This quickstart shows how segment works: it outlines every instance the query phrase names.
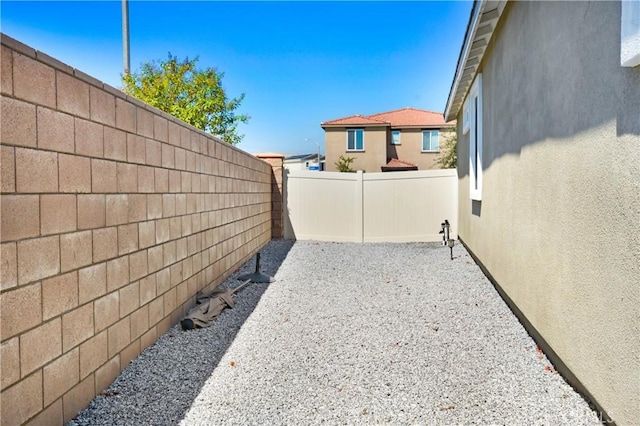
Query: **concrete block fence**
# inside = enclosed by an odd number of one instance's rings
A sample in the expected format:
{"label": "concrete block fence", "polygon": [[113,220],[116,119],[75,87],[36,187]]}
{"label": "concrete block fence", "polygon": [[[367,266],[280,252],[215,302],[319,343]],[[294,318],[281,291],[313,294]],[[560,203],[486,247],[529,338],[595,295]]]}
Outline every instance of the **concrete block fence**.
{"label": "concrete block fence", "polygon": [[284,203],[283,196],[283,174],[284,170],[283,165],[285,156],[283,154],[275,153],[259,153],[255,156],[265,161],[272,167],[272,179],[271,186],[272,192],[271,207],[272,217],[271,215],[272,225],[272,238],[277,238],[279,239],[284,237],[283,212]]}
{"label": "concrete block fence", "polygon": [[127,364],[183,316],[193,303],[196,292],[213,288],[271,239],[272,231],[272,167],[267,163],[206,134],[28,46],[1,35],[1,247],[0,328],[1,424],[62,424],[72,418],[111,383]]}

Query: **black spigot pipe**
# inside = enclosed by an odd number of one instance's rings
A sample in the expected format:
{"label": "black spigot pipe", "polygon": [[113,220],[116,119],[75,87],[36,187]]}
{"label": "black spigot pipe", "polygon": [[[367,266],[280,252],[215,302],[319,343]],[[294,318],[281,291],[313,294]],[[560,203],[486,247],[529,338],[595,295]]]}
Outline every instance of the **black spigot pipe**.
{"label": "black spigot pipe", "polygon": [[256,257],[256,265],[254,273],[241,276],[238,279],[243,281],[248,280],[255,283],[270,283],[275,281],[274,278],[260,272],[260,252],[257,252]]}
{"label": "black spigot pipe", "polygon": [[261,256],[259,251],[256,256],[256,261],[255,272],[256,274],[260,273],[260,262]]}

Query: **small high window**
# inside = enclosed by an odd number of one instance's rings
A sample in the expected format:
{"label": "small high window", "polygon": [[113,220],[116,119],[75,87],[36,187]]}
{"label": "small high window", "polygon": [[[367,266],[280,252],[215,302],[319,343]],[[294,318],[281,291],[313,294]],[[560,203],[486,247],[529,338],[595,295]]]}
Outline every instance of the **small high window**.
{"label": "small high window", "polygon": [[347,129],[347,151],[364,151],[364,129]]}
{"label": "small high window", "polygon": [[426,130],[422,132],[422,152],[439,152],[439,130]]}

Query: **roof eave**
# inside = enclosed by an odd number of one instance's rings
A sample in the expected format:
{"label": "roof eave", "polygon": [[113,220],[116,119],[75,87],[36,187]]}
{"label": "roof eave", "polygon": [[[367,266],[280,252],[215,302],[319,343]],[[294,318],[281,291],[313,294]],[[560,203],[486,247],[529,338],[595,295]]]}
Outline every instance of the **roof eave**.
{"label": "roof eave", "polygon": [[384,172],[395,171],[407,171],[418,170],[418,167],[416,166],[395,167],[393,167],[381,166],[381,170]]}
{"label": "roof eave", "polygon": [[382,123],[365,123],[333,124],[328,124],[322,123],[321,126],[323,128],[336,128],[359,127],[388,127],[392,125],[389,123],[384,123],[380,122]]}
{"label": "roof eave", "polygon": [[474,79],[496,27],[507,4],[507,0],[476,0],[473,7],[458,62],[452,85],[445,108],[444,119],[448,122],[457,118],[458,113]]}
{"label": "roof eave", "polygon": [[451,127],[455,125],[455,123],[445,123],[441,124],[434,124],[412,125],[390,125],[393,130],[399,129],[397,130],[406,129],[427,129],[425,128],[434,129],[441,129]]}

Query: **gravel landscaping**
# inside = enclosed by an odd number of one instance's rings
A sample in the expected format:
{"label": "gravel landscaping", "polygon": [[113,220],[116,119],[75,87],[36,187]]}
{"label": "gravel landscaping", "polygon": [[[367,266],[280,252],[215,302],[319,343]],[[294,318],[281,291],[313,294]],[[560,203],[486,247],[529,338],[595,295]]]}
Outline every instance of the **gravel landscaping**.
{"label": "gravel landscaping", "polygon": [[[436,243],[380,244],[324,243],[307,241],[292,242],[273,240],[262,251],[262,272],[275,276],[277,281],[271,284],[252,284],[239,293],[236,306],[223,312],[209,328],[184,332],[177,325],[134,360],[108,388],[68,425],[176,425],[210,425],[377,424],[594,424],[602,424],[586,402],[557,373],[461,245],[454,247],[454,261],[449,259],[449,249]],[[224,286],[237,286],[237,276],[254,271],[253,259],[227,280]]]}

